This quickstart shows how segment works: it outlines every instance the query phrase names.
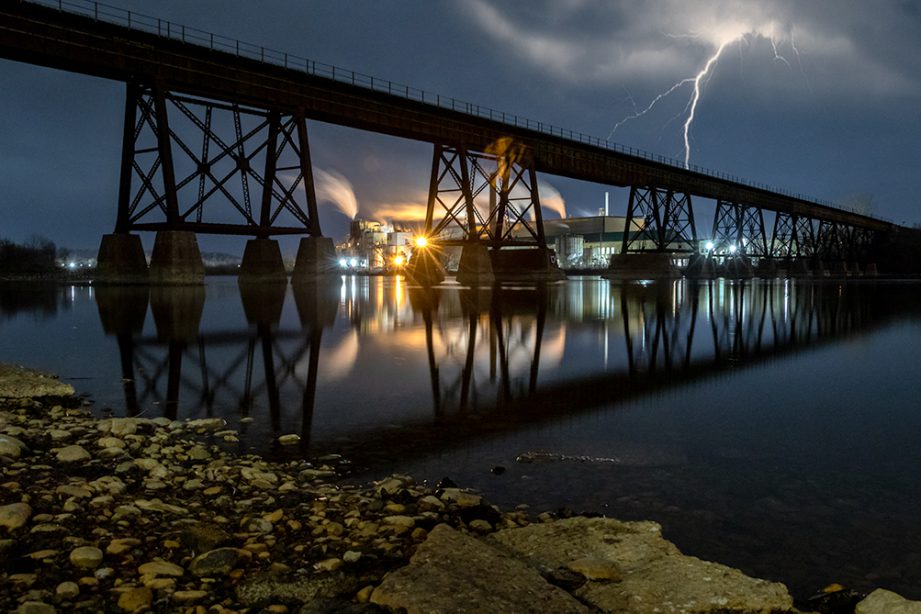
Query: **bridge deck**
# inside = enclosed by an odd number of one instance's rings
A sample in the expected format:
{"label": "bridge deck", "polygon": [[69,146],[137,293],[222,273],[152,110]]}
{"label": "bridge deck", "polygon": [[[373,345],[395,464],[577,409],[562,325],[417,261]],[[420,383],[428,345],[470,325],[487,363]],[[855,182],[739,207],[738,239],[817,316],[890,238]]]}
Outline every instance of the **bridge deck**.
{"label": "bridge deck", "polygon": [[505,114],[491,119],[475,115],[474,105],[468,105],[469,113],[441,107],[437,101],[418,101],[397,93],[376,90],[372,79],[370,87],[312,74],[309,65],[293,68],[236,54],[183,40],[164,36],[32,3],[15,0],[1,0],[0,5],[0,57],[115,80],[160,81],[170,91],[246,105],[290,112],[301,110],[312,119],[420,141],[459,144],[481,150],[502,137],[510,137],[533,149],[537,171],[615,186],[654,185],[705,198],[722,199],[767,209],[882,231],[893,228],[891,223],[745,183],[693,170],[607,148],[602,141],[586,142],[569,138],[573,133],[548,134],[542,125],[530,128],[501,121]]}

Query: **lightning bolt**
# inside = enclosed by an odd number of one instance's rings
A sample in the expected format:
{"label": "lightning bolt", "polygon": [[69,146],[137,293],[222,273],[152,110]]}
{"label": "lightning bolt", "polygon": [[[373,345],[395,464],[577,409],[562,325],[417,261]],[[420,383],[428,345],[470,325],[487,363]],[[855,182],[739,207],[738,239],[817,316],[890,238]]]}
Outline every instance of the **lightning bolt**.
{"label": "lightning bolt", "polygon": [[697,106],[700,98],[701,88],[701,81],[706,78],[711,74],[711,70],[718,60],[724,49],[730,44],[744,38],[740,36],[721,44],[713,55],[709,58],[704,67],[692,80],[694,84],[692,96],[688,106],[689,108],[687,118],[683,126],[683,136],[685,153],[684,158],[685,169],[689,169],[690,151],[690,128],[695,118]]}
{"label": "lightning bolt", "polygon": [[[714,68],[727,47],[739,43],[740,63],[742,59],[742,48],[744,43],[750,43],[754,37],[761,37],[767,39],[771,46],[774,61],[783,64],[792,69],[791,62],[779,51],[774,31],[774,24],[771,25],[770,33],[759,32],[755,30],[737,35],[722,42],[707,60],[702,68],[695,76],[682,79],[654,97],[644,109],[638,111],[634,102],[634,112],[617,122],[608,135],[608,141],[613,137],[618,128],[628,122],[639,118],[650,112],[657,104],[677,90],[689,84],[693,85],[691,94],[683,110],[670,119],[666,126],[685,114],[685,120],[682,127],[684,152],[684,168],[690,169],[690,131],[694,122],[703,87],[708,83],[713,74]],[[791,29],[789,43],[801,71],[803,71],[799,50],[796,46]],[[664,33],[668,38],[698,38],[696,34],[677,35]]]}

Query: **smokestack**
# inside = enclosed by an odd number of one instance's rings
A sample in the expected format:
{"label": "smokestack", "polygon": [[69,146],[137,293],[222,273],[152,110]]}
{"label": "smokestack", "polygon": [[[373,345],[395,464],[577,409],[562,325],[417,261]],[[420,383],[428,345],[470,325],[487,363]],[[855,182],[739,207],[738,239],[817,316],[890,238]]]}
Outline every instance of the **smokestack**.
{"label": "smokestack", "polygon": [[605,191],[605,200],[604,213],[605,217],[609,216],[609,192]]}

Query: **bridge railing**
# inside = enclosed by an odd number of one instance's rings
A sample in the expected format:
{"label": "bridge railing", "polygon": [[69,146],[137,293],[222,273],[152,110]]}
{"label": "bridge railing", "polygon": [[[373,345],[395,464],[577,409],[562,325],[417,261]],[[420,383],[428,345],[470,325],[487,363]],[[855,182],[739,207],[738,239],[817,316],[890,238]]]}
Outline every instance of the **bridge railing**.
{"label": "bridge railing", "polygon": [[[865,212],[800,193],[692,164],[686,165],[676,159],[603,139],[473,103],[426,91],[422,89],[294,55],[262,46],[90,0],[27,0],[33,3],[80,15],[202,47],[303,72],[310,75],[329,79],[485,119],[636,157],[715,178],[801,200],[818,205],[868,216]],[[886,221],[892,221],[879,216],[871,216]]]}

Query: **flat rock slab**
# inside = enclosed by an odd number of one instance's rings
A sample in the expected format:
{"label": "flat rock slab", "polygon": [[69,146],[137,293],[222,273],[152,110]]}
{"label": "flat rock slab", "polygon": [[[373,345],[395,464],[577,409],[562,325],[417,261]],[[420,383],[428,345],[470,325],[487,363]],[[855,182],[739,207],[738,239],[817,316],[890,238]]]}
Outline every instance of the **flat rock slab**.
{"label": "flat rock slab", "polygon": [[575,518],[497,532],[491,538],[500,545],[540,569],[568,568],[574,563],[585,560],[608,561],[621,572],[621,581],[588,581],[572,594],[603,611],[641,614],[664,613],[731,612],[761,613],[793,611],[792,598],[783,584],[752,578],[733,568],[683,555],[673,544],[662,538],[660,526],[653,522],[628,522],[599,518]]}
{"label": "flat rock slab", "polygon": [[409,614],[420,613],[466,613],[525,612],[582,613],[590,611],[566,592],[546,582],[534,568],[488,544],[444,525],[438,525],[429,534],[425,542],[420,545],[408,565],[388,574],[371,595],[372,603],[398,610],[403,609]]}
{"label": "flat rock slab", "polygon": [[908,600],[893,592],[882,589],[877,589],[857,605],[855,610],[856,614],[921,614],[921,602]]}
{"label": "flat rock slab", "polygon": [[0,398],[27,398],[72,396],[75,392],[73,386],[61,382],[53,376],[45,373],[15,365],[0,363]]}

